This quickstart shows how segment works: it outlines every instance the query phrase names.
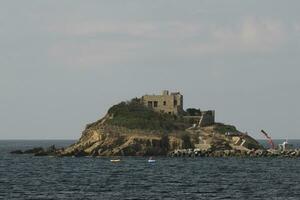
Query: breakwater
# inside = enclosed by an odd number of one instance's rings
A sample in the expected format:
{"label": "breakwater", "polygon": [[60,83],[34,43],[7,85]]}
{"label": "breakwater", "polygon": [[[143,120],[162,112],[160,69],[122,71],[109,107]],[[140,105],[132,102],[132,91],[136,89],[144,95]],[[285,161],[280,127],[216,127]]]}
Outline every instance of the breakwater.
{"label": "breakwater", "polygon": [[300,157],[300,149],[296,149],[283,151],[272,149],[262,149],[245,151],[243,150],[215,150],[207,149],[209,150],[191,149],[178,149],[169,153],[168,156],[173,157],[292,157]]}
{"label": "breakwater", "polygon": [[[168,153],[168,157],[288,157],[295,158],[300,157],[300,149],[292,149],[283,151],[274,149],[265,149],[249,150],[249,151],[233,149],[231,150],[214,150],[210,149],[206,150],[196,149],[177,149]],[[56,149],[54,145],[47,148],[38,147],[36,148],[25,150],[26,151],[17,150],[10,152],[13,154],[32,154],[35,156],[61,156],[61,149]],[[89,155],[83,152],[78,152],[73,156],[80,157]]]}

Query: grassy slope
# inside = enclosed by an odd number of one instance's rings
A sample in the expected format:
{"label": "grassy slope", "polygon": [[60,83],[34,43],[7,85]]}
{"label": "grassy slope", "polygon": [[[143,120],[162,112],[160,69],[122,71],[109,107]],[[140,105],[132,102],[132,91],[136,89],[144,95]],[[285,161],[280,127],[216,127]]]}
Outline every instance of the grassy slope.
{"label": "grassy slope", "polygon": [[108,121],[108,124],[125,127],[131,129],[155,130],[164,131],[180,130],[184,130],[191,125],[185,122],[181,118],[174,116],[168,114],[158,113],[146,107],[137,100],[139,99],[134,99],[128,102],[123,102],[114,106],[109,109],[108,113],[114,117]]}

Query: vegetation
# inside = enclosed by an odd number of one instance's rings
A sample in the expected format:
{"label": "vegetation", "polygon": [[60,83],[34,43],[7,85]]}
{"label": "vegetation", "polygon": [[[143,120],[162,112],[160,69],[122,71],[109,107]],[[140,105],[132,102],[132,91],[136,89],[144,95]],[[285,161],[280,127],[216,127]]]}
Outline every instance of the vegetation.
{"label": "vegetation", "polygon": [[113,116],[108,122],[109,124],[118,126],[122,126],[131,129],[135,129],[156,130],[163,131],[168,130],[166,131],[177,130],[184,130],[191,125],[186,123],[180,118],[176,117],[177,116],[162,113],[158,113],[149,108],[145,106],[138,99],[134,99],[128,102],[122,102],[114,106],[109,109],[108,113]]}
{"label": "vegetation", "polygon": [[201,116],[201,110],[199,109],[192,108],[188,108],[186,111],[186,115],[191,116]]}
{"label": "vegetation", "polygon": [[235,126],[222,124],[217,124],[217,126],[215,128],[216,131],[220,133],[225,134],[227,132],[234,133],[238,132],[238,131]]}

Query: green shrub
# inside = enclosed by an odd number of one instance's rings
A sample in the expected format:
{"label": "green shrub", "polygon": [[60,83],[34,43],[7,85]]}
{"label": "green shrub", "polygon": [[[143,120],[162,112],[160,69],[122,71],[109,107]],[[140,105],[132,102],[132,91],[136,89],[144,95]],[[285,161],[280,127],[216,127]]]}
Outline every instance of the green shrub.
{"label": "green shrub", "polygon": [[234,133],[238,131],[235,126],[230,125],[218,124],[218,126],[214,129],[218,132],[224,134],[227,132]]}
{"label": "green shrub", "polygon": [[192,108],[188,108],[186,111],[186,115],[191,116],[201,116],[201,110],[199,109]]}
{"label": "green shrub", "polygon": [[131,129],[161,130],[159,131],[167,130],[169,131],[174,130],[183,130],[191,125],[186,123],[182,119],[172,115],[161,113],[156,112],[142,104],[139,99],[134,99],[128,102],[122,102],[114,106],[109,109],[108,113],[114,117],[107,122],[112,125],[121,126]]}

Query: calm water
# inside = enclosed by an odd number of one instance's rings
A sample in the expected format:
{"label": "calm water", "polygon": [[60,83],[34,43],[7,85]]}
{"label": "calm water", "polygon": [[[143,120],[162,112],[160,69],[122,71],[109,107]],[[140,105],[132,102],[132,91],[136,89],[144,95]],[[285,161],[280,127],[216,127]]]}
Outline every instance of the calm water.
{"label": "calm water", "polygon": [[140,157],[123,158],[121,163],[113,164],[106,158],[63,158],[35,157],[28,155],[11,155],[7,153],[14,149],[24,149],[36,146],[47,146],[54,144],[61,146],[66,146],[74,141],[0,141],[0,199],[300,199],[300,159],[276,158],[170,158],[156,157],[157,164],[147,164],[146,158]]}

